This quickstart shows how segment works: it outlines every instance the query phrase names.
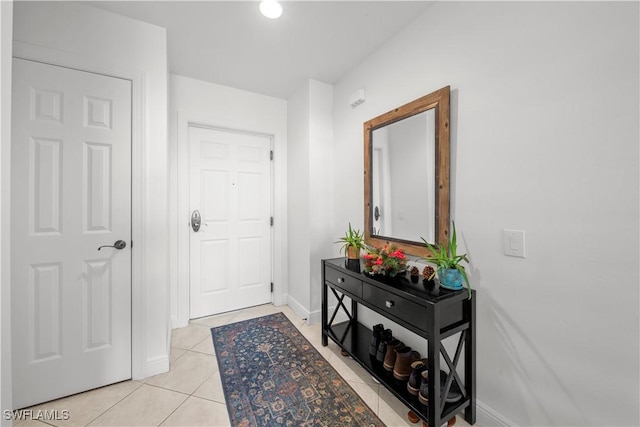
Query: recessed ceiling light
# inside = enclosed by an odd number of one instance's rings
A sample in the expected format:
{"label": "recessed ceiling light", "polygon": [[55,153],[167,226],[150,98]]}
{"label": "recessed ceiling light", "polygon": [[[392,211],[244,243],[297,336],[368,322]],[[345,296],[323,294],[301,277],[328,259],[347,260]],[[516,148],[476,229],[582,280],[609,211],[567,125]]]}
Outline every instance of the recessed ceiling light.
{"label": "recessed ceiling light", "polygon": [[266,17],[273,19],[279,18],[282,14],[283,10],[281,5],[275,0],[264,0],[260,3],[259,7],[262,14]]}

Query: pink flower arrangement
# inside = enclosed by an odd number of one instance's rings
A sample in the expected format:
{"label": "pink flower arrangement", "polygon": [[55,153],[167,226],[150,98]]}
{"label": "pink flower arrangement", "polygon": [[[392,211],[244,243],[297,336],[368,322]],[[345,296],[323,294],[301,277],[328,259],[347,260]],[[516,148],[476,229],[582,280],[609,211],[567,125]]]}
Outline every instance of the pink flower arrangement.
{"label": "pink flower arrangement", "polygon": [[381,248],[370,248],[363,257],[364,261],[364,271],[371,274],[379,274],[391,277],[395,277],[398,273],[406,271],[407,265],[407,259],[402,250],[393,245],[385,245]]}

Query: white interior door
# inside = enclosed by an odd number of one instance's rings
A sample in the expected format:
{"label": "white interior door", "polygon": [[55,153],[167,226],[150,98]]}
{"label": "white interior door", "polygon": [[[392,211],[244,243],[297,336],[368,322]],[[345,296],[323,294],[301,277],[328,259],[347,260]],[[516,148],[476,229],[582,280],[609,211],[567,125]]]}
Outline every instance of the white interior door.
{"label": "white interior door", "polygon": [[[13,59],[12,185],[11,210],[13,405],[19,408],[131,378],[131,85],[130,81],[29,61]],[[118,239],[126,242],[126,248],[98,247],[114,244]]]}
{"label": "white interior door", "polygon": [[390,212],[392,212],[392,207],[390,195],[390,177],[388,149],[388,144],[384,143],[379,146],[374,145],[372,153],[372,192],[371,194],[373,207],[372,216],[372,224],[373,230],[376,235],[388,236],[392,235],[392,224]]}
{"label": "white interior door", "polygon": [[190,200],[191,212],[198,211],[202,220],[198,231],[190,230],[190,318],[196,318],[265,303],[271,302],[271,166],[270,155],[271,141],[269,137],[235,132],[189,126],[190,152]]}
{"label": "white interior door", "polygon": [[383,219],[386,212],[385,206],[383,206],[383,186],[382,188],[383,176],[382,159],[383,157],[382,150],[378,148],[374,148],[372,152],[372,189],[371,196],[373,213],[371,212],[373,232],[374,235],[385,235],[387,232],[386,227],[383,227]]}

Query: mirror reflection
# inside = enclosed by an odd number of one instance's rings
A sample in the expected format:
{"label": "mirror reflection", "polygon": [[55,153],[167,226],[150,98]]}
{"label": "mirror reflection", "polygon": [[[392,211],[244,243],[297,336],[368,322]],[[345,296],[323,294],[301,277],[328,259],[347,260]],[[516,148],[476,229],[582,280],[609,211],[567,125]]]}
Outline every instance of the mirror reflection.
{"label": "mirror reflection", "polygon": [[369,245],[379,247],[391,243],[410,255],[425,256],[429,253],[421,238],[433,243],[446,244],[448,240],[450,216],[449,207],[449,112],[450,87],[446,86],[438,90],[378,116],[364,123],[364,190],[365,242]]}
{"label": "mirror reflection", "polygon": [[372,131],[372,169],[371,176],[372,190],[371,197],[373,213],[372,222],[372,235],[385,236],[411,241],[416,240],[416,236],[421,236],[431,242],[435,242],[435,110],[431,109]]}

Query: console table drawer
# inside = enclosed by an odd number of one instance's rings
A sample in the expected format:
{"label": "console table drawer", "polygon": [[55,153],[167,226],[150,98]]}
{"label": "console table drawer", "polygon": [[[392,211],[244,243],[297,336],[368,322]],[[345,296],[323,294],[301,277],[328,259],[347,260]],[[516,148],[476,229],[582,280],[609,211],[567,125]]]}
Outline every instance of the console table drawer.
{"label": "console table drawer", "polygon": [[392,293],[371,285],[365,284],[363,288],[363,299],[381,310],[417,327],[424,329],[426,321],[426,307],[407,300]]}
{"label": "console table drawer", "polygon": [[353,295],[359,298],[362,298],[362,281],[359,280],[348,275],[343,274],[337,270],[330,268],[325,268],[325,280]]}

